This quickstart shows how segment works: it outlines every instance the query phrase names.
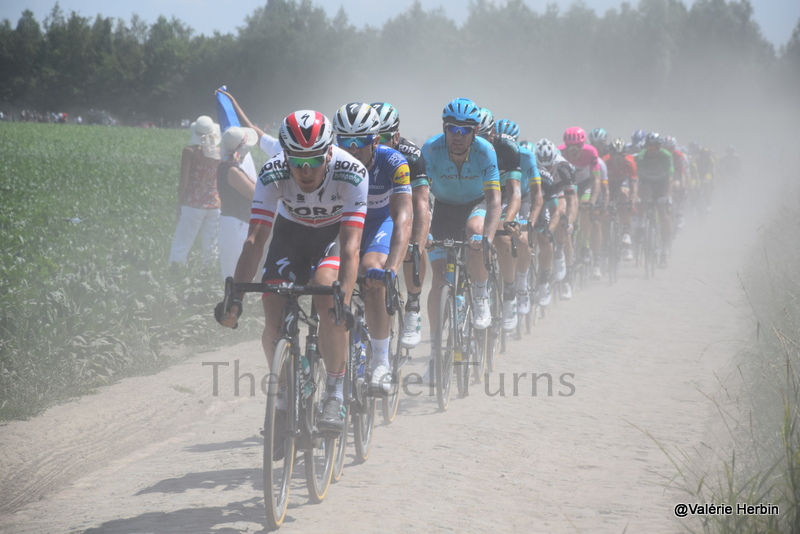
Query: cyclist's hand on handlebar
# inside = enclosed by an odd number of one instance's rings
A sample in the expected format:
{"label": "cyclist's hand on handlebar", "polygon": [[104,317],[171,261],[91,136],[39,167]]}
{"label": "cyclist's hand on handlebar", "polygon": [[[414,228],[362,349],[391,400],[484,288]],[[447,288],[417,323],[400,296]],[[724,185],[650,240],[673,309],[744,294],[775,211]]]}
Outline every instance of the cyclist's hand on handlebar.
{"label": "cyclist's hand on handlebar", "polygon": [[508,232],[516,236],[520,236],[520,224],[516,221],[509,221],[503,223],[503,229]]}
{"label": "cyclist's hand on handlebar", "polygon": [[[337,326],[344,324],[347,331],[350,331],[354,327],[355,319],[354,315],[349,305],[342,304],[340,311],[340,320]],[[334,308],[330,308],[328,311],[328,315],[332,321],[335,321],[336,315]]]}
{"label": "cyclist's hand on handlebar", "polygon": [[238,319],[241,315],[243,310],[243,305],[241,300],[233,299],[227,312],[223,312],[224,301],[217,304],[214,310],[214,314],[215,318],[222,326],[230,328],[236,328],[238,325]]}
{"label": "cyclist's hand on handlebar", "polygon": [[474,234],[470,237],[469,244],[470,248],[477,250],[480,250],[482,245],[480,244],[484,241],[484,236],[480,234]]}
{"label": "cyclist's hand on handlebar", "polygon": [[387,270],[375,268],[372,268],[367,270],[364,276],[365,280],[365,284],[367,288],[373,288],[384,287],[384,280],[388,270],[393,281],[396,277],[394,270],[387,269]]}

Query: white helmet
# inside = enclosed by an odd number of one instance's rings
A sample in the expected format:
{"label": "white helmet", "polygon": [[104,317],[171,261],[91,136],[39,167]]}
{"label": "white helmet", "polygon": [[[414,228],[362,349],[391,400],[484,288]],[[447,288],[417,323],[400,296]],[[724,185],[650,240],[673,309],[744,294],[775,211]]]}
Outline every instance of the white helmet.
{"label": "white helmet", "polygon": [[544,137],[536,145],[535,153],[538,166],[547,166],[552,165],[555,161],[559,152],[555,144]]}
{"label": "white helmet", "polygon": [[320,112],[311,110],[299,110],[286,117],[282,123],[279,132],[279,140],[282,148],[293,152],[302,153],[313,152],[328,148],[333,142],[333,129],[330,120]]}
{"label": "white helmet", "polygon": [[358,136],[375,135],[379,134],[381,122],[377,112],[369,104],[354,102],[346,104],[339,109],[334,116],[333,123],[335,134],[343,136]]}

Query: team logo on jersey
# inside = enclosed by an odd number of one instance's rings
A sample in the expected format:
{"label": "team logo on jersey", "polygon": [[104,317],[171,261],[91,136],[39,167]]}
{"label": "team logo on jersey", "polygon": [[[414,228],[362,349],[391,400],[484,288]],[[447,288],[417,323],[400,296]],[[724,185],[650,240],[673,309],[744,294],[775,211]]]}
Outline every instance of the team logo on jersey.
{"label": "team logo on jersey", "polygon": [[491,165],[485,169],[484,172],[484,176],[487,176],[496,172],[497,166],[495,165]]}
{"label": "team logo on jersey", "polygon": [[295,200],[299,203],[304,203],[305,201],[305,196],[301,194],[297,194],[297,199]]}
{"label": "team logo on jersey", "polygon": [[388,161],[389,165],[394,166],[398,166],[404,163],[406,163],[405,159],[400,153],[396,152],[393,152]]}
{"label": "team logo on jersey", "polygon": [[[353,173],[357,173],[359,175],[363,178],[367,177],[367,169],[358,162],[357,161],[337,160],[334,166],[334,171],[342,170],[343,171],[349,171]],[[336,175],[334,175],[334,179],[336,179]]]}

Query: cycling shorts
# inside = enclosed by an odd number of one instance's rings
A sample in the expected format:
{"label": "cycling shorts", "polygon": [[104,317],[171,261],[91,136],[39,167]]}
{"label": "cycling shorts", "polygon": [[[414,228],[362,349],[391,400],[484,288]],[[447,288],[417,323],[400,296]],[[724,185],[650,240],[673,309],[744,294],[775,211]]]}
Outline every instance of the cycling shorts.
{"label": "cycling shorts", "polygon": [[262,282],[269,283],[288,282],[303,286],[310,281],[317,268],[324,267],[339,269],[339,248],[337,239],[339,232],[339,224],[317,227],[308,226],[296,223],[278,215],[275,219],[271,241],[263,269]]}
{"label": "cycling shorts", "polygon": [[387,255],[389,254],[391,239],[393,231],[393,220],[389,214],[383,219],[379,218],[366,223],[363,231],[361,243],[361,256],[369,252],[377,252]]}
{"label": "cycling shorts", "polygon": [[[467,221],[471,218],[476,216],[485,217],[486,210],[485,199],[482,198],[472,203],[460,205],[448,204],[438,200],[435,203],[430,228],[430,232],[434,240],[442,240],[446,239],[461,240],[465,239],[465,229]],[[446,258],[446,249],[435,248],[428,253],[430,261]]]}

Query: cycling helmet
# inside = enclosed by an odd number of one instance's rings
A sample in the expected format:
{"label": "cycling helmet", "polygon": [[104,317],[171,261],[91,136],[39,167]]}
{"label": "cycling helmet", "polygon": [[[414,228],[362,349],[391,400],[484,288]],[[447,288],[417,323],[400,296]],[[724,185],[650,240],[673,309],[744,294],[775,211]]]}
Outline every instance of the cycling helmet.
{"label": "cycling helmet", "polygon": [[671,150],[676,150],[678,146],[677,141],[673,136],[665,136],[663,139],[663,143],[665,147]]}
{"label": "cycling helmet", "polygon": [[477,133],[478,135],[483,136],[488,135],[494,128],[495,123],[493,115],[489,109],[485,108],[480,108],[480,117],[481,117]]}
{"label": "cycling helmet", "polygon": [[517,140],[520,134],[520,129],[518,125],[513,121],[509,119],[502,119],[497,121],[495,125],[496,131],[499,135],[507,135]]}
{"label": "cycling helmet", "polygon": [[633,145],[640,145],[644,141],[646,136],[646,132],[642,129],[638,129],[633,132],[631,136],[631,140]]}
{"label": "cycling helmet", "polygon": [[443,122],[448,123],[464,123],[477,126],[480,124],[481,118],[480,108],[471,100],[464,98],[457,98],[448,103],[443,110],[442,115]]}
{"label": "cycling helmet", "polygon": [[645,145],[655,145],[660,147],[663,140],[659,133],[653,132],[646,135],[645,141]]}
{"label": "cycling helmet", "polygon": [[383,103],[377,102],[369,105],[377,112],[380,122],[379,133],[393,133],[399,131],[400,120],[398,112],[395,107],[388,103]]}
{"label": "cycling helmet", "polygon": [[626,149],[626,141],[622,138],[615,138],[611,143],[611,150],[615,153],[620,154],[624,154]]}
{"label": "cycling helmet", "polygon": [[279,128],[279,139],[281,147],[285,150],[301,153],[315,152],[330,147],[333,142],[333,128],[331,122],[326,116],[319,112],[311,110],[299,110],[286,117]]}
{"label": "cycling helmet", "polygon": [[582,128],[578,127],[571,127],[565,131],[563,138],[565,144],[578,144],[583,145],[586,141],[586,133]]}
{"label": "cycling helmet", "polygon": [[602,128],[596,128],[591,130],[588,136],[589,142],[591,144],[594,146],[598,145],[602,145],[606,143],[608,134],[606,130]]}
{"label": "cycling helmet", "polygon": [[536,144],[535,151],[536,159],[539,166],[547,166],[551,165],[555,162],[559,152],[555,144],[544,137]]}
{"label": "cycling helmet", "polygon": [[376,135],[379,133],[381,122],[377,112],[368,104],[357,102],[353,102],[344,105],[334,114],[333,125],[336,134],[344,136],[357,136]]}

